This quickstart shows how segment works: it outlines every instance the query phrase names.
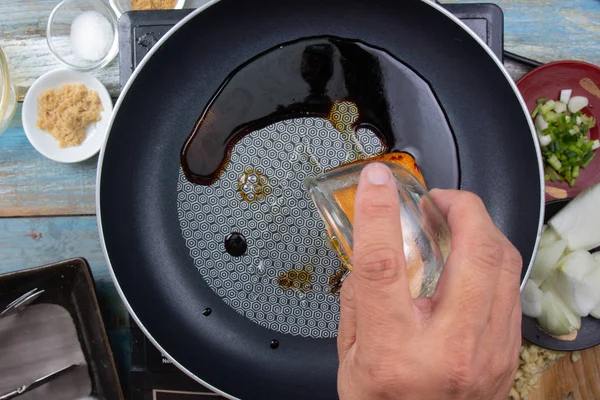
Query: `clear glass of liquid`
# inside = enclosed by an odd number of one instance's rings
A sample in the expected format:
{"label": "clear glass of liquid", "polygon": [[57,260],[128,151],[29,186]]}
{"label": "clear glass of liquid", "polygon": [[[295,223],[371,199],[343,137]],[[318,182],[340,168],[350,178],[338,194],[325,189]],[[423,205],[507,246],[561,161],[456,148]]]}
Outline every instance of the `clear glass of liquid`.
{"label": "clear glass of liquid", "polygon": [[[412,298],[432,296],[450,250],[450,231],[446,221],[429,195],[427,189],[407,168],[394,163],[384,162],[391,170],[396,181],[401,208],[402,238],[405,256],[411,294]],[[308,178],[303,182],[327,228],[332,247],[347,268],[352,271],[353,226],[354,220],[354,200],[361,171],[369,162],[365,162],[341,167],[314,177]]]}
{"label": "clear glass of liquid", "polygon": [[15,112],[17,104],[17,98],[14,86],[12,84],[10,78],[9,68],[7,60],[1,48],[0,49],[0,135],[7,129],[10,124]]}

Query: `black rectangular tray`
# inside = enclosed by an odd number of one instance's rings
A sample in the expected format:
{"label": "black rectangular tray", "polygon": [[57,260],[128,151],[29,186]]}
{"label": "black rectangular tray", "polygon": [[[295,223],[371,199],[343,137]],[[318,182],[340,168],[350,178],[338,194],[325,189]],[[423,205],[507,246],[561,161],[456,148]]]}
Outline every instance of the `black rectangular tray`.
{"label": "black rectangular tray", "polygon": [[43,289],[44,292],[33,304],[46,303],[56,304],[65,308],[73,319],[86,361],[88,365],[92,386],[91,396],[101,399],[120,400],[124,399],[113,357],[98,305],[93,278],[87,261],[82,258],[75,258],[43,266],[0,275],[0,309],[4,309],[8,304],[25,293],[33,289]]}

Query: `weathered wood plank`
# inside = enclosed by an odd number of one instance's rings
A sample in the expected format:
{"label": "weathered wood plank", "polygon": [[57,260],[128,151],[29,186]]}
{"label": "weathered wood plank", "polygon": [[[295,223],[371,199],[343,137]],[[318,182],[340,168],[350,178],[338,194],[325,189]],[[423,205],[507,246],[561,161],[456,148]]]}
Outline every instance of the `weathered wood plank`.
{"label": "weathered wood plank", "polygon": [[43,215],[67,215],[90,214],[95,213],[94,193],[95,189],[95,175],[97,160],[97,155],[84,162],[73,164],[66,164],[55,162],[46,158],[37,152],[28,141],[23,130],[21,122],[21,105],[19,105],[10,127],[0,138],[0,217]]}
{"label": "weathered wood plank", "polygon": [[517,81],[524,75],[532,69],[532,68],[523,65],[509,60],[504,60],[504,65],[512,79],[516,82]]}
{"label": "weathered wood plank", "polygon": [[85,257],[90,264],[98,290],[98,295],[107,327],[116,328],[127,326],[127,312],[118,295],[114,286],[100,246],[99,236],[95,216],[83,217],[22,218],[0,218],[0,273],[4,273],[45,264],[74,257]]}
{"label": "weathered wood plank", "polygon": [[537,388],[531,394],[528,400],[572,400],[600,399],[600,347],[595,347],[581,352],[581,360],[573,363],[570,354],[561,359],[549,370],[544,373],[541,377]]}
{"label": "weathered wood plank", "polygon": [[[493,1],[503,9],[505,16],[505,49],[542,62],[547,62],[565,59],[581,60],[600,65],[600,2],[596,0],[497,0]],[[442,0],[448,3],[480,3],[476,0]]]}

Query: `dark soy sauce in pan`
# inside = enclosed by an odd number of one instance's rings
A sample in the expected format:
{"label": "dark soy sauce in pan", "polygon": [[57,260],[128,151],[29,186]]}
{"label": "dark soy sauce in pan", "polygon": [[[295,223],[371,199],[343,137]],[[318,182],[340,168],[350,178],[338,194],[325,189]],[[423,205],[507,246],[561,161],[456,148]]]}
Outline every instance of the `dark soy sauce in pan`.
{"label": "dark soy sauce in pan", "polygon": [[246,238],[242,234],[237,232],[233,232],[226,237],[224,241],[225,250],[233,257],[239,257],[243,256],[246,252],[247,248],[247,243]]}
{"label": "dark soy sauce in pan", "polygon": [[385,51],[360,42],[330,37],[321,37],[301,40],[277,47],[257,56],[235,70],[227,79],[213,98],[184,145],[181,155],[182,168],[189,181],[203,185],[209,185],[216,181],[227,164],[229,154],[235,143],[247,134],[283,120],[304,117],[331,118],[335,105],[344,102],[355,104],[359,114],[349,122],[349,134],[353,134],[361,127],[369,128],[377,134],[386,151],[406,151],[415,157],[430,188],[457,188],[459,180],[457,152],[453,135],[445,115],[428,83],[409,67]]}

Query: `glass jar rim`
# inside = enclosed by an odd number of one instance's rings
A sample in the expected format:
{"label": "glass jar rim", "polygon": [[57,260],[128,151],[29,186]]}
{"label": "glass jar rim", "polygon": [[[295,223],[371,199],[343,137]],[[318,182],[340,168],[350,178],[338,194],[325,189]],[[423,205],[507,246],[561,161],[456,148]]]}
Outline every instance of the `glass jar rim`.
{"label": "glass jar rim", "polygon": [[4,119],[4,116],[9,108],[9,104],[11,91],[11,85],[9,72],[8,67],[8,63],[4,53],[0,46],[0,110],[0,120]]}

